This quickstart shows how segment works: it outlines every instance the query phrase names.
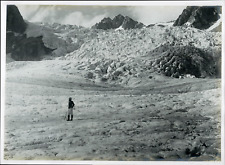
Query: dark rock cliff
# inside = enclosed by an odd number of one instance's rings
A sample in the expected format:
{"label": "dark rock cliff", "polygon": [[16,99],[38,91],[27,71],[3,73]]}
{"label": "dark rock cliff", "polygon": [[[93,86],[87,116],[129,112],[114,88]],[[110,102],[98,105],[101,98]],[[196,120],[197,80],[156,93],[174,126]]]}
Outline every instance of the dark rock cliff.
{"label": "dark rock cliff", "polygon": [[[219,14],[221,14],[221,7],[217,6],[205,6],[201,7],[195,6],[189,6],[185,9],[184,9],[182,13],[175,22],[174,25],[175,26],[182,26],[184,25],[189,26],[203,30],[204,29],[206,29],[213,25],[220,17]],[[186,24],[187,22],[189,25]]]}
{"label": "dark rock cliff", "polygon": [[27,38],[25,34],[22,34],[15,36],[16,35],[12,32],[7,32],[7,36],[6,51],[7,53],[11,53],[11,58],[17,61],[28,61],[41,60],[43,56],[51,53],[52,51],[52,50],[44,46],[44,44],[42,40],[42,36],[38,37],[31,37]]}
{"label": "dark rock cliff", "polygon": [[28,61],[37,60],[41,60],[41,58],[45,55],[50,54],[52,50],[46,47],[45,46],[42,40],[42,37],[33,37],[27,38],[26,34],[23,32],[25,32],[28,25],[25,22],[18,9],[15,5],[8,5],[7,8],[7,20],[6,47],[6,52],[8,55],[11,54],[11,58],[15,60],[23,60],[21,61],[30,60]]}
{"label": "dark rock cliff", "polygon": [[17,7],[13,5],[8,5],[7,8],[7,31],[11,31],[19,33],[23,33],[26,29],[27,25],[24,21],[23,18],[20,13]]}

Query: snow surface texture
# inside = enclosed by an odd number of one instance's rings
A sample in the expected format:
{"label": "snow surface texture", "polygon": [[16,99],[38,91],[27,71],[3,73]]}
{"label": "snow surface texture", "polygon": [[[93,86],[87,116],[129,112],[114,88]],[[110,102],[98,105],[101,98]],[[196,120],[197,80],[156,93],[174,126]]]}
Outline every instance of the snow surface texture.
{"label": "snow surface texture", "polygon": [[[83,79],[83,74],[82,65],[77,62],[65,60],[47,60],[38,62],[12,62],[7,65],[6,90],[5,133],[5,159],[38,160],[46,159],[57,160],[176,160],[220,160],[220,87],[220,79],[179,79],[160,77],[156,80],[144,81],[140,83],[140,79],[132,79],[133,87],[123,87],[119,85],[112,85],[92,82],[88,79]],[[74,119],[71,123],[65,120],[67,109],[67,102],[69,97],[72,97],[75,103]]]}
{"label": "snow surface texture", "polygon": [[[154,54],[153,51],[165,45],[179,46],[187,46],[191,45],[201,49],[221,49],[221,33],[210,32],[189,28],[168,26],[160,24],[140,29],[126,30],[122,29],[106,30],[87,29],[82,27],[55,24],[51,25],[36,24],[29,24],[26,32],[27,36],[42,36],[45,46],[54,49],[53,56],[47,57],[42,61],[36,62],[21,62],[8,59],[6,77],[5,141],[4,152],[5,159],[37,160],[41,159],[62,160],[221,160],[220,114],[221,110],[220,79],[212,78],[201,79],[191,75],[184,75],[183,80],[165,76],[158,72],[158,65],[157,60],[164,58],[165,54]],[[75,103],[74,122],[65,121],[68,97],[72,97]],[[155,62],[157,67],[152,67]]]}
{"label": "snow surface texture", "polygon": [[[108,82],[119,79],[123,83],[127,83],[121,79],[128,77],[124,79],[129,79],[129,77],[136,77],[149,75],[153,72],[156,72],[161,68],[151,64],[159,62],[161,57],[167,55],[163,52],[159,55],[155,55],[150,52],[165,45],[177,47],[184,46],[192,46],[194,49],[198,48],[204,50],[216,49],[217,50],[221,48],[221,33],[207,32],[192,28],[175,27],[160,25],[156,25],[151,27],[135,30],[106,30],[108,31],[100,30],[96,31],[92,38],[85,41],[80,48],[60,58],[60,59],[77,60],[82,63],[86,70],[89,70],[89,74],[93,80],[97,80],[101,79]],[[181,56],[184,52],[180,52]],[[116,83],[121,83],[117,81]]]}
{"label": "snow surface texture", "polygon": [[[221,33],[209,32],[192,28],[170,26],[173,24],[171,23],[160,23],[140,29],[125,30],[122,28],[107,30],[91,29],[69,25],[51,24],[41,24],[37,25],[28,23],[28,28],[26,31],[27,37],[32,37],[43,36],[44,45],[49,48],[54,50],[52,56],[48,56],[44,59],[54,59],[56,56],[63,60],[71,60],[78,61],[83,64],[83,68],[90,71],[85,76],[97,82],[102,81],[106,81],[109,83],[118,83],[127,85],[130,78],[142,76],[148,76],[152,73],[158,72],[167,76],[177,77],[175,78],[183,77],[187,74],[193,74],[193,72],[186,72],[188,64],[188,61],[186,64],[182,63],[188,60],[185,59],[180,59],[181,63],[177,61],[173,64],[169,64],[176,68],[181,65],[179,72],[170,66],[165,66],[169,63],[164,63],[162,67],[157,64],[162,60],[162,56],[176,56],[180,54],[182,58],[186,58],[189,54],[184,54],[185,49],[190,52],[193,50],[189,60],[195,61],[199,55],[195,53],[201,51],[207,59],[211,52],[218,52],[214,59],[207,61],[212,61],[211,65],[203,59],[195,64],[199,73],[190,76],[200,77],[215,76],[220,77],[217,70],[220,70],[219,62],[221,59]],[[160,51],[164,46],[174,47],[174,50],[180,47],[186,47],[179,52]],[[202,71],[202,68],[198,68],[203,65],[209,65],[208,71]],[[154,50],[158,50],[161,52],[155,54]],[[210,72],[211,68],[216,68],[214,71]],[[168,70],[169,67],[169,74],[167,74]]]}
{"label": "snow surface texture", "polygon": [[[45,44],[48,48],[55,49],[55,53],[59,56],[63,56],[68,53],[72,56],[69,58],[83,57],[87,54],[86,59],[89,59],[93,57],[101,59],[102,58],[117,58],[134,57],[145,56],[148,52],[158,46],[162,45],[166,43],[173,43],[177,45],[183,45],[183,46],[192,44],[192,45],[202,49],[211,47],[212,46],[216,46],[221,47],[221,33],[208,32],[200,30],[194,28],[178,27],[171,26],[170,24],[156,24],[147,28],[126,30],[119,29],[113,30],[107,30],[91,29],[80,27],[74,25],[46,24],[41,24],[39,25],[28,23],[28,28],[26,31],[27,37],[32,37],[43,36],[43,40]],[[98,56],[94,55],[98,54]]]}

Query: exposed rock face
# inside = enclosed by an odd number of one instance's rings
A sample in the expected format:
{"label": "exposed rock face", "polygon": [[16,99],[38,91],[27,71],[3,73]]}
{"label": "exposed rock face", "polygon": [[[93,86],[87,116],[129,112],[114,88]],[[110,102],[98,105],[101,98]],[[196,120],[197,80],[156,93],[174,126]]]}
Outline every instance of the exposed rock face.
{"label": "exposed rock face", "polygon": [[125,18],[125,17],[120,14],[115,17],[114,18],[114,19],[112,20],[113,28],[117,28],[121,26],[122,25]]}
{"label": "exposed rock face", "polygon": [[48,48],[45,47],[41,37],[33,37],[27,38],[26,34],[24,34],[25,31],[28,25],[25,23],[17,7],[13,5],[8,5],[7,8],[7,24],[6,45],[6,51],[7,53],[11,53],[11,57],[15,60],[40,60],[42,56],[49,54],[52,50]]}
{"label": "exposed rock face", "polygon": [[14,60],[19,61],[28,61],[41,60],[42,56],[48,54],[53,50],[50,49],[45,47],[41,37],[31,37],[27,38],[25,34],[23,34],[15,36],[16,35],[12,32],[7,32],[7,47],[6,51],[11,53],[11,56]]}
{"label": "exposed rock face", "polygon": [[7,31],[11,31],[19,33],[23,33],[26,29],[27,25],[24,21],[23,18],[20,13],[18,9],[15,5],[8,5],[7,8]]}
{"label": "exposed rock face", "polygon": [[133,20],[134,19],[128,18],[130,17],[125,17],[124,21],[123,22],[122,27],[125,29],[129,29],[142,28],[143,26],[143,24]]}
{"label": "exposed rock face", "polygon": [[135,21],[129,17],[127,16],[125,17],[119,14],[118,16],[117,14],[117,16],[113,18],[113,20],[110,18],[105,18],[100,22],[94,25],[92,28],[107,30],[108,29],[115,29],[120,27],[121,25],[123,29],[129,29],[142,28],[144,25],[145,24]]}
{"label": "exposed rock face", "polygon": [[95,27],[98,29],[103,29],[104,30],[111,29],[113,26],[111,18],[107,17],[109,18],[104,18],[101,22],[96,24]]}
{"label": "exposed rock face", "polygon": [[188,21],[194,10],[195,10],[199,7],[189,6],[187,8],[186,6],[186,10],[185,8],[182,13],[174,23],[173,25],[176,26],[181,26],[184,25],[187,21],[188,23]]}
{"label": "exposed rock face", "polygon": [[202,30],[208,28],[213,24],[220,18],[219,14],[221,13],[221,7],[215,6],[211,7],[213,6],[206,7],[208,6],[201,7],[191,6],[190,8],[190,6],[185,9],[184,9],[182,13],[175,22],[174,25],[175,26],[182,26],[184,25],[194,27]]}

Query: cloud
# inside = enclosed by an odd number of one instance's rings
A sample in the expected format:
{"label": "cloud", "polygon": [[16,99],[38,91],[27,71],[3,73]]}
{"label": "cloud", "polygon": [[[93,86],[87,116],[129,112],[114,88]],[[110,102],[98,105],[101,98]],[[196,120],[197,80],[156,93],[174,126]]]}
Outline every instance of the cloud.
{"label": "cloud", "polygon": [[45,7],[37,5],[21,5],[17,6],[20,12],[24,19],[29,21],[31,22],[35,22],[50,21],[55,18],[54,17],[55,13],[54,8],[53,6],[47,6]]}
{"label": "cloud", "polygon": [[58,23],[65,24],[80,25],[86,27],[91,27],[96,23],[101,21],[105,17],[114,18],[116,15],[121,14],[125,16],[128,16],[134,19],[147,25],[158,22],[164,22],[174,20],[176,19],[185,7],[186,6],[99,6],[101,5],[95,6],[80,6],[58,5],[26,5],[24,6],[18,6],[19,9],[23,17],[27,20],[31,22],[41,22]]}
{"label": "cloud", "polygon": [[66,17],[59,22],[62,24],[67,24],[80,25],[86,27],[90,27],[96,23],[100,21],[105,17],[106,17],[106,14],[96,15],[92,15],[94,16],[90,18],[90,17],[86,15],[81,12],[76,11],[76,12],[71,13],[65,16]]}
{"label": "cloud", "polygon": [[18,8],[20,12],[24,19],[29,20],[30,20],[37,11],[39,8],[39,6],[37,5],[17,5]]}
{"label": "cloud", "polygon": [[131,12],[134,18],[147,25],[154,23],[161,22],[166,22],[177,19],[180,14],[181,14],[183,10],[186,6],[135,6],[130,8],[130,12]]}
{"label": "cloud", "polygon": [[82,6],[64,6],[48,5],[42,6],[36,5],[28,5],[20,6],[22,5],[18,6],[18,7],[24,19],[25,19],[31,22],[41,22],[56,23],[65,24],[80,25],[86,27],[90,27],[101,20],[108,15],[104,8],[96,6],[86,6],[88,7]]}
{"label": "cloud", "polygon": [[56,12],[54,8],[55,7],[49,7],[48,9],[46,8],[39,8],[37,11],[30,20],[32,22],[42,22],[42,21],[46,22],[50,22],[54,21],[54,20],[56,16]]}

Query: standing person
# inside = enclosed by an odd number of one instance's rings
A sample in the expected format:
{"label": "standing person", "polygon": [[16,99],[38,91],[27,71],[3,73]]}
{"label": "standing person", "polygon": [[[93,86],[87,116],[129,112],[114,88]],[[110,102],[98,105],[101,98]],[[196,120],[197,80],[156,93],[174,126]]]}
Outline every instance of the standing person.
{"label": "standing person", "polygon": [[[67,121],[72,121],[73,119],[73,107],[75,106],[74,102],[73,102],[71,97],[69,98],[68,109],[68,117]],[[71,115],[71,120],[70,118]]]}

